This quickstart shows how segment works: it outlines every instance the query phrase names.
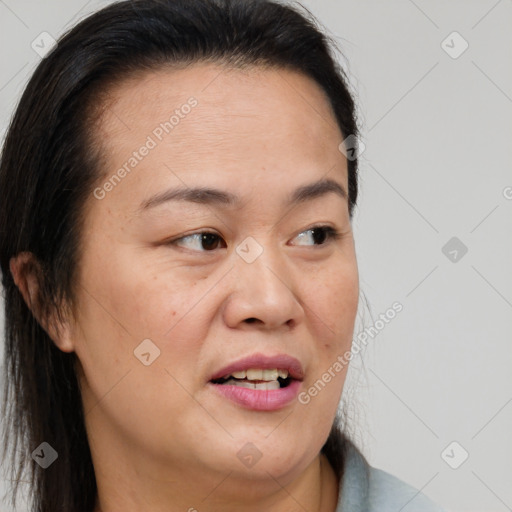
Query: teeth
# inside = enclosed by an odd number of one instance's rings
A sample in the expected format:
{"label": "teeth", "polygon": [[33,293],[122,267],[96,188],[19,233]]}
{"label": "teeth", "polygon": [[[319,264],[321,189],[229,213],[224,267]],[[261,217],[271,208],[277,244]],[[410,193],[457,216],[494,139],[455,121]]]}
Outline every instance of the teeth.
{"label": "teeth", "polygon": [[280,389],[280,385],[277,380],[269,382],[261,383],[254,383],[246,381],[241,381],[233,379],[230,379],[223,384],[225,385],[232,385],[249,389],[258,390],[271,390]]}
{"label": "teeth", "polygon": [[224,378],[228,378],[232,377],[236,379],[258,380],[271,381],[276,381],[279,377],[283,379],[288,378],[289,374],[287,370],[277,369],[254,369],[243,370],[234,372]]}
{"label": "teeth", "polygon": [[278,381],[274,379],[274,381],[264,383],[260,383],[254,384],[256,390],[269,390],[280,389],[280,385]]}
{"label": "teeth", "polygon": [[249,380],[263,380],[263,371],[265,370],[259,369],[248,369],[246,372],[248,381]]}
{"label": "teeth", "polygon": [[288,378],[288,371],[279,369],[254,369],[243,370],[234,372],[229,376],[231,376],[237,379],[258,380],[271,381],[275,381],[279,377],[283,379]]}
{"label": "teeth", "polygon": [[261,380],[270,381],[277,381],[278,375],[278,370],[276,369],[265,369],[262,371],[262,375],[263,373]]}
{"label": "teeth", "polygon": [[234,379],[230,379],[223,384],[224,385],[233,385],[250,389],[255,389],[254,384],[246,381],[239,381]]}

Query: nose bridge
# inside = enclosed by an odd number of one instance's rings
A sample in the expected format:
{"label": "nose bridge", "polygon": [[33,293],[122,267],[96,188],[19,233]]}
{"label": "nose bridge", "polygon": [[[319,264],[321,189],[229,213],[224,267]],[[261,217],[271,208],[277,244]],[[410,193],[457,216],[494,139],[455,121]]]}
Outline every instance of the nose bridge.
{"label": "nose bridge", "polygon": [[248,237],[237,246],[235,257],[235,292],[232,296],[229,308],[231,323],[257,319],[265,324],[274,326],[289,323],[291,319],[296,322],[302,314],[302,308],[294,292],[294,285],[291,272],[286,268],[286,258],[280,253],[278,248],[270,245],[261,243],[253,237]]}
{"label": "nose bridge", "polygon": [[286,264],[284,260],[283,255],[279,253],[279,249],[271,245],[267,238],[264,242],[260,236],[258,242],[254,237],[250,236],[237,246],[236,251],[239,259],[236,263],[239,277],[253,280],[251,286],[262,284],[261,289],[268,289],[268,292],[279,292],[282,287],[286,288],[290,294],[291,292],[288,287],[291,286],[289,273],[286,269]]}

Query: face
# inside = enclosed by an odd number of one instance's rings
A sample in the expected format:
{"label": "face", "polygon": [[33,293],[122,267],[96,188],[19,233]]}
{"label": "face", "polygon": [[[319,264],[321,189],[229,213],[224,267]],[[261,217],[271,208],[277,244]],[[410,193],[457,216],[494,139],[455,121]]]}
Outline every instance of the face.
{"label": "face", "polygon": [[[332,370],[337,358],[350,348],[359,295],[357,266],[347,199],[347,161],[338,148],[343,139],[326,99],[317,84],[300,74],[282,70],[226,70],[209,63],[182,70],[153,72],[124,83],[113,89],[96,135],[104,151],[103,177],[87,201],[79,275],[77,315],[69,338],[78,358],[87,429],[94,461],[115,459],[115,466],[163,479],[191,475],[216,482],[230,471],[232,481],[267,479],[269,473],[284,483],[299,475],[318,454],[332,426],[347,368]],[[311,394],[306,392],[330,369],[331,378]],[[226,385],[220,378],[238,371]]]}

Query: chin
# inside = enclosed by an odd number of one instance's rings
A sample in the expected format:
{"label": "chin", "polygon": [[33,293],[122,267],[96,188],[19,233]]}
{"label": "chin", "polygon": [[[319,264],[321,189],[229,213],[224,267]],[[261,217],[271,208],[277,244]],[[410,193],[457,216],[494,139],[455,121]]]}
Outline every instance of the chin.
{"label": "chin", "polygon": [[[253,441],[236,442],[236,448],[226,462],[229,467],[228,470],[235,472],[243,479],[249,478],[253,480],[258,479],[266,482],[270,479],[274,478],[279,480],[281,484],[286,485],[287,480],[291,481],[311,463],[315,456],[315,450],[301,450],[306,444],[297,439],[288,437],[280,441],[277,437],[270,442],[266,436],[252,436]],[[243,439],[251,439],[250,435]]]}

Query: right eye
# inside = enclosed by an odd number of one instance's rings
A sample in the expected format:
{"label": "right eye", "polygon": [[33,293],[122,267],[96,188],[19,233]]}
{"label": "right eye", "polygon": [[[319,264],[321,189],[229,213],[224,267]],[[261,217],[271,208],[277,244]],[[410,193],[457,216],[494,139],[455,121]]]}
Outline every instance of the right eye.
{"label": "right eye", "polygon": [[[184,246],[186,248],[200,252],[210,252],[218,247],[218,243],[223,239],[217,234],[212,232],[205,231],[187,235],[169,242],[169,245]],[[192,242],[187,244],[182,243],[186,240]]]}

